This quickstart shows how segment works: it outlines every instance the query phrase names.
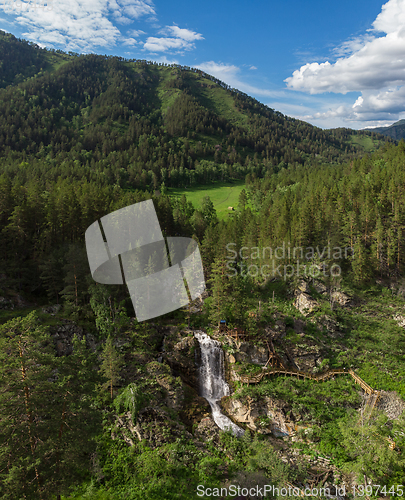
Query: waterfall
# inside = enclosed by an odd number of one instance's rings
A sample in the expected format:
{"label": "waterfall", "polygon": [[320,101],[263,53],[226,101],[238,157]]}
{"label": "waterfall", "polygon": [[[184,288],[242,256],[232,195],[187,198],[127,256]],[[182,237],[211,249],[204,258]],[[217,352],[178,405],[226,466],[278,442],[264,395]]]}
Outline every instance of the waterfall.
{"label": "waterfall", "polygon": [[201,351],[201,364],[199,368],[199,383],[200,395],[208,401],[212,410],[212,415],[215,422],[222,430],[231,430],[235,436],[243,436],[244,430],[239,427],[221,412],[219,401],[222,397],[230,395],[230,389],[224,378],[224,355],[220,343],[212,339],[202,331],[194,332],[194,334],[199,343]]}

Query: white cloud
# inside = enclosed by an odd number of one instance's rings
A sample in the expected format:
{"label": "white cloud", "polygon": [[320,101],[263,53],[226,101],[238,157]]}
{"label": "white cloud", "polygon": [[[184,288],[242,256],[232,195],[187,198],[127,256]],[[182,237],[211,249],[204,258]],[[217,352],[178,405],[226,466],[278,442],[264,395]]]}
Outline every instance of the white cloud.
{"label": "white cloud", "polygon": [[282,97],[286,95],[286,91],[273,91],[271,90],[258,88],[242,81],[238,76],[240,69],[238,66],[221,63],[217,63],[213,61],[207,61],[209,62],[202,63],[196,66],[196,67],[226,83],[232,87],[251,95],[274,97]]}
{"label": "white cloud", "polygon": [[404,28],[405,22],[404,0],[390,0],[382,6],[382,10],[373,23],[374,30],[386,33],[386,34],[398,31]]}
{"label": "white cloud", "polygon": [[[121,34],[118,28],[110,21],[109,16],[122,24],[127,24],[143,16],[155,16],[155,9],[152,0],[54,0],[49,2],[49,8],[39,9],[21,10],[15,21],[25,27],[27,31],[22,34],[33,41],[51,46],[55,44],[63,46],[65,50],[90,51],[97,47],[113,47],[121,38]],[[5,10],[7,5],[0,6]]]}
{"label": "white cloud", "polygon": [[140,30],[128,30],[127,34],[131,37],[138,37],[138,36],[146,34],[144,31]]}
{"label": "white cloud", "polygon": [[134,19],[138,19],[143,16],[147,16],[148,15],[154,17],[156,13],[152,2],[148,0],[120,0],[121,7],[126,15]]}
{"label": "white cloud", "polygon": [[124,40],[126,41],[121,42],[126,46],[134,46],[138,44],[139,43],[136,39],[132,38],[128,38]]}
{"label": "white cloud", "polygon": [[204,39],[202,35],[199,33],[194,32],[190,30],[186,29],[179,28],[176,24],[172,26],[167,26],[165,31],[169,32],[171,34],[177,38],[179,38],[188,41],[200,40]]}
{"label": "white cloud", "polygon": [[191,44],[184,40],[177,38],[168,38],[148,37],[144,45],[145,49],[151,52],[165,52],[171,50],[178,50],[176,51],[185,50],[189,50],[193,48],[193,44]]}
{"label": "white cloud", "polygon": [[252,65],[252,67],[251,65],[249,69],[252,70],[257,70],[258,68],[256,66]]}
{"label": "white cloud", "polygon": [[[345,94],[349,92],[361,92],[361,95],[352,106],[343,105],[323,113],[321,117],[332,116],[340,116],[346,120],[395,120],[401,112],[405,111],[405,0],[390,0],[382,6],[382,10],[373,23],[372,28],[363,36],[350,39],[334,50],[334,54],[339,57],[335,62],[307,63],[293,73],[293,75],[285,80],[289,89],[315,94],[329,92]],[[318,117],[316,113],[313,117]]]}
{"label": "white cloud", "polygon": [[[167,26],[159,32],[169,37],[148,37],[144,45],[144,49],[154,53],[159,52],[165,52],[173,50],[180,52],[184,50],[191,50],[195,48],[194,40],[203,40],[204,38],[202,34],[191,31],[191,30],[179,28],[176,24],[172,26]],[[174,37],[170,37],[170,35],[174,35]]]}

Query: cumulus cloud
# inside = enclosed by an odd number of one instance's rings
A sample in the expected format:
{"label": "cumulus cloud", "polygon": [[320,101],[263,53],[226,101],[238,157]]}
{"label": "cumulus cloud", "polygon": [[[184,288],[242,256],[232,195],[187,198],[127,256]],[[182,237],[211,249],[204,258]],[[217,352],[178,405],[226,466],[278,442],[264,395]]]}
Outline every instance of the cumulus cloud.
{"label": "cumulus cloud", "polygon": [[165,30],[164,31],[168,32],[177,38],[183,39],[183,40],[191,42],[195,40],[200,40],[204,39],[202,35],[200,34],[187,29],[181,28],[180,28],[176,25],[172,25],[174,26],[167,26]]}
{"label": "cumulus cloud", "polygon": [[[25,27],[27,31],[22,35],[33,41],[48,45],[62,45],[67,50],[91,51],[96,47],[113,47],[121,37],[120,30],[108,19],[111,17],[121,24],[127,24],[143,16],[155,17],[155,9],[152,0],[48,0],[48,5],[45,9],[33,8],[21,8],[15,21]],[[10,11],[10,6],[6,3],[1,7],[9,13],[15,14],[15,10]]]}
{"label": "cumulus cloud", "polygon": [[167,26],[159,32],[162,34],[169,36],[163,37],[148,37],[144,45],[144,49],[154,53],[159,52],[165,52],[175,50],[173,51],[180,52],[186,50],[191,50],[195,48],[195,41],[204,39],[202,34],[183,28],[178,27],[176,24],[172,26]]}
{"label": "cumulus cloud", "polygon": [[130,38],[125,39],[122,43],[126,46],[134,46],[138,44],[139,42],[135,39],[130,37]]}
{"label": "cumulus cloud", "polygon": [[139,30],[128,30],[127,34],[131,37],[138,37],[147,33],[143,32],[145,31]]}
{"label": "cumulus cloud", "polygon": [[328,92],[345,94],[349,92],[357,92],[362,94],[352,106],[341,106],[322,114],[322,117],[328,116],[341,116],[348,120],[377,120],[396,119],[401,112],[405,111],[405,0],[390,0],[382,6],[382,10],[373,23],[370,29],[364,36],[350,39],[334,50],[334,54],[338,57],[335,62],[307,63],[293,73],[293,75],[285,80],[288,88],[313,94]]}
{"label": "cumulus cloud", "polygon": [[287,94],[283,91],[275,91],[259,88],[251,85],[242,81],[239,76],[240,68],[234,65],[219,63],[212,61],[207,61],[196,66],[196,67],[226,83],[232,87],[251,95],[257,95],[271,97],[281,97]]}

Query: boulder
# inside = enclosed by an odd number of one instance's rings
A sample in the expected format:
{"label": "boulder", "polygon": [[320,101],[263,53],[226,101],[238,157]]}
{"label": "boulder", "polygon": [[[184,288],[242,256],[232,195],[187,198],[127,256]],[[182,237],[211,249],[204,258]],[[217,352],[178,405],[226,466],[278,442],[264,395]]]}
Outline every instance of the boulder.
{"label": "boulder", "polygon": [[235,398],[228,396],[226,396],[221,399],[221,405],[229,417],[238,424],[239,423],[243,423],[250,429],[254,431],[258,431],[258,423],[257,421],[260,414],[259,409],[255,406],[251,407],[251,400],[245,402],[245,401]]}
{"label": "boulder", "polygon": [[60,304],[57,304],[48,306],[42,308],[42,312],[46,314],[54,315],[58,313],[60,311],[61,307],[61,305]]}
{"label": "boulder", "polygon": [[305,316],[309,315],[312,312],[318,307],[318,302],[311,297],[311,296],[306,293],[301,292],[297,296],[293,304],[301,313]]}
{"label": "boulder", "polygon": [[333,302],[338,304],[343,307],[351,305],[351,297],[350,297],[343,292],[341,291],[336,291],[331,293],[331,298]]}
{"label": "boulder", "polygon": [[306,338],[306,343],[298,346],[294,346],[289,349],[291,356],[292,356],[297,367],[300,370],[308,372],[313,372],[317,368],[320,363],[319,361],[320,357],[320,348],[315,344],[311,342]]}
{"label": "boulder", "polygon": [[303,280],[301,280],[298,284],[296,289],[295,291],[295,295],[299,295],[301,293],[308,293],[310,292],[309,287],[307,282]]}
{"label": "boulder", "polygon": [[195,432],[195,436],[199,438],[204,441],[219,441],[219,433],[220,429],[216,424],[211,417],[207,416],[200,421]]}
{"label": "boulder", "polygon": [[269,356],[268,353],[268,349],[264,347],[260,347],[253,344],[249,342],[241,342],[240,346],[238,351],[234,352],[233,357],[237,362],[243,362],[260,365],[264,365],[267,361]]}
{"label": "boulder", "polygon": [[0,296],[0,309],[11,310],[15,309],[14,308],[14,303],[4,297]]}
{"label": "boulder", "polygon": [[221,399],[221,405],[228,416],[237,424],[244,424],[247,428],[252,430],[261,434],[272,434],[278,437],[291,435],[295,430],[296,426],[295,421],[301,419],[301,415],[294,415],[292,409],[287,403],[266,397],[262,400],[252,400],[251,398],[243,399],[228,396]]}
{"label": "boulder", "polygon": [[393,317],[393,319],[397,322],[398,326],[403,327],[405,327],[405,318],[404,316],[399,314],[395,314]]}

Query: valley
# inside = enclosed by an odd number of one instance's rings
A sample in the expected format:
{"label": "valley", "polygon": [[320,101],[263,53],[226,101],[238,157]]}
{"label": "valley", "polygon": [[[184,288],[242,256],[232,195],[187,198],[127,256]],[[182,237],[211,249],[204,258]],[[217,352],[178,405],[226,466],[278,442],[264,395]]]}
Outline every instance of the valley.
{"label": "valley", "polygon": [[[374,132],[340,128],[324,130],[278,112],[198,69],[172,64],[48,50],[0,31],[0,61],[8,66],[0,82],[0,477],[0,497],[52,500],[186,500],[212,497],[198,492],[235,488],[279,488],[273,498],[300,497],[306,488],[328,487],[331,496],[351,498],[367,485],[379,484],[386,494],[367,493],[367,497],[396,497],[405,481],[405,278],[405,143]],[[97,283],[92,277],[85,241],[86,229],[110,213],[148,200],[152,202],[162,237],[192,238],[198,245],[206,288],[200,297],[192,297],[188,280],[181,308],[140,322],[124,279]],[[153,252],[137,276],[142,279],[156,272]],[[173,297],[177,292],[174,282],[162,280],[159,291]],[[100,248],[110,250],[106,242],[119,241],[100,232]]]}

